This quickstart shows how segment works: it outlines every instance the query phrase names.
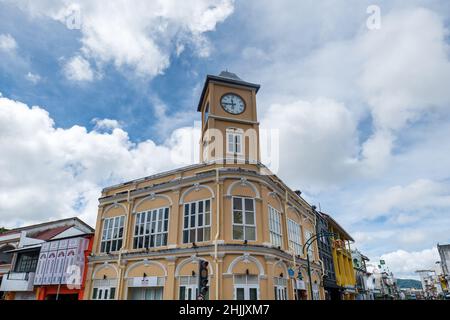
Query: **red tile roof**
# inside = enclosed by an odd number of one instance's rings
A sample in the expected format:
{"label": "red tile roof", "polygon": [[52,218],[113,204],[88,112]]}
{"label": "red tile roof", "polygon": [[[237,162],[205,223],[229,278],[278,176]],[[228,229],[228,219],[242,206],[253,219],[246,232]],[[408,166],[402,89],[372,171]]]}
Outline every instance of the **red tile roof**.
{"label": "red tile roof", "polygon": [[68,229],[72,227],[73,226],[70,225],[66,226],[62,226],[45,230],[38,233],[32,235],[31,237],[34,238],[42,240],[47,241],[51,239],[57,235]]}

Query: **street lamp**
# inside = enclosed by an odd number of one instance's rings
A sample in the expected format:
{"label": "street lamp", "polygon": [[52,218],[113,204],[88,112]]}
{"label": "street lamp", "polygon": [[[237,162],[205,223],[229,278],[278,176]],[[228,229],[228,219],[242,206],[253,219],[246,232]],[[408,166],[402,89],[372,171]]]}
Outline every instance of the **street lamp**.
{"label": "street lamp", "polygon": [[333,238],[337,236],[337,234],[332,232],[327,232],[323,231],[325,232],[320,232],[315,235],[311,236],[306,242],[303,248],[303,251],[307,258],[307,267],[309,282],[311,300],[314,300],[312,284],[310,261],[308,251],[311,245],[320,238]]}

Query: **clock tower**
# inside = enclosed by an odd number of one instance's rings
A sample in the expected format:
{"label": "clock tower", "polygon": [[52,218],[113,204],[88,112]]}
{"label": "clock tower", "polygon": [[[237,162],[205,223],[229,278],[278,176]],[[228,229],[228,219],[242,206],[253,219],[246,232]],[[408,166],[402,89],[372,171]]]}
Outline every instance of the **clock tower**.
{"label": "clock tower", "polygon": [[198,111],[201,112],[202,118],[200,149],[200,161],[206,163],[258,163],[260,159],[259,124],[257,117],[256,98],[260,85],[244,81],[235,74],[227,71],[222,71],[218,76],[207,75],[198,106]]}

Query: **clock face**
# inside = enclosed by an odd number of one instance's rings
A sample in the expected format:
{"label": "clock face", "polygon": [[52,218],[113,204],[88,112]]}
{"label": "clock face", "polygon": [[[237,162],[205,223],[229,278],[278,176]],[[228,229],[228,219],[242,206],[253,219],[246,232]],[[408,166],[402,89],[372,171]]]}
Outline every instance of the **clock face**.
{"label": "clock face", "polygon": [[230,94],[226,94],[221,98],[220,102],[223,109],[229,113],[234,114],[238,114],[242,113],[245,109],[245,103],[241,97],[237,95],[229,93]]}

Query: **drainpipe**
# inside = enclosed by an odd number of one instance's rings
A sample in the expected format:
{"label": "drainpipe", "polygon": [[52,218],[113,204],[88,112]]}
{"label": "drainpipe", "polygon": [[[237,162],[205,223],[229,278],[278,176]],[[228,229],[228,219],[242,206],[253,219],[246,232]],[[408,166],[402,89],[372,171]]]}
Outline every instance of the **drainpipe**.
{"label": "drainpipe", "polygon": [[216,270],[215,275],[216,273],[216,289],[215,287],[216,300],[219,300],[219,272],[218,251],[218,241],[220,233],[220,196],[219,191],[220,193],[219,176],[219,168],[216,168],[216,231],[214,249],[214,255]]}

